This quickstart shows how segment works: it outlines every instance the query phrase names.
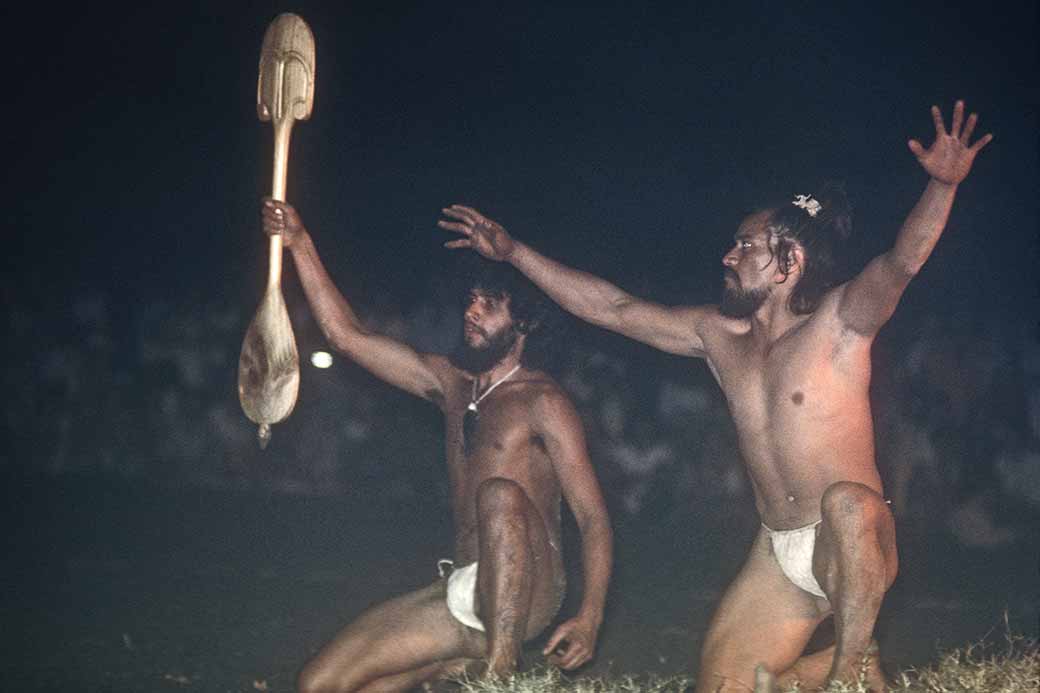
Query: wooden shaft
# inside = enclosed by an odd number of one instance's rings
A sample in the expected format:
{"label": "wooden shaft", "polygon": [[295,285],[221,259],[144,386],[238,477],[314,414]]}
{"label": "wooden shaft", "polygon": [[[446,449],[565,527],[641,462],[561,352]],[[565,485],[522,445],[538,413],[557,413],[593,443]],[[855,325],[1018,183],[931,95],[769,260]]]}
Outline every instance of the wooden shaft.
{"label": "wooden shaft", "polygon": [[[285,201],[286,191],[287,168],[289,155],[290,138],[293,120],[290,114],[274,121],[274,148],[272,186],[272,198],[279,201]],[[268,283],[268,289],[279,288],[282,268],[282,238],[280,234],[270,236],[270,253]]]}

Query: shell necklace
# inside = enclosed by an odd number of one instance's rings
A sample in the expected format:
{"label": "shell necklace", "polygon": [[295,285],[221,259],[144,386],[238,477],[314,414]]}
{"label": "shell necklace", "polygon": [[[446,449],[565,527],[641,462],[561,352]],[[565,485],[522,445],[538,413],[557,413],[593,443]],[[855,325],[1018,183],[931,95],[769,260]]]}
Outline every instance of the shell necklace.
{"label": "shell necklace", "polygon": [[478,415],[478,405],[484,399],[497,387],[517,372],[520,367],[519,363],[513,368],[507,374],[487,388],[478,398],[477,393],[477,381],[476,377],[473,381],[471,400],[467,407],[468,412],[472,412]]}

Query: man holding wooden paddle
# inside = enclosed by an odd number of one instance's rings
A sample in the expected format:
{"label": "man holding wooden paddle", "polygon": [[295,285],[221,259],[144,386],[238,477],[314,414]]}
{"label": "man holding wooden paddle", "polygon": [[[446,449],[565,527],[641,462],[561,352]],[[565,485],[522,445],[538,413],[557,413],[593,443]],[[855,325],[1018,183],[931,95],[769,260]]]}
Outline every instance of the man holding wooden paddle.
{"label": "man holding wooden paddle", "polygon": [[[930,178],[923,194],[905,221],[891,249],[874,259],[849,282],[839,283],[833,265],[851,230],[847,202],[840,191],[798,190],[796,196],[746,217],[736,232],[732,249],[723,257],[725,290],[721,305],[667,307],[636,298],[601,279],[553,261],[513,238],[499,225],[467,206],[448,207],[440,226],[463,237],[446,243],[449,247],[470,248],[491,259],[508,262],[522,271],[564,308],[582,319],[671,353],[704,359],[725,394],[735,423],[762,525],[744,566],[723,597],[704,640],[697,691],[757,689],[756,675],[768,687],[772,672],[786,685],[797,679],[806,690],[835,679],[856,680],[865,661],[869,687],[885,689],[872,632],[883,597],[896,575],[898,563],[893,516],[884,499],[874,454],[874,436],[869,397],[871,344],[942,235],[958,188],[990,135],[971,141],[978,118],[957,101],[949,132],[937,107],[931,108],[936,140],[928,149],[914,139],[908,146]],[[836,645],[806,657],[802,653],[818,624],[834,615]]]}
{"label": "man holding wooden paddle", "polygon": [[569,670],[592,658],[603,613],[612,560],[612,532],[602,494],[588,457],[581,421],[570,400],[549,376],[526,365],[525,344],[539,326],[539,293],[514,269],[500,266],[473,286],[464,315],[463,345],[453,357],[419,353],[405,344],[368,330],[335,286],[297,212],[290,205],[268,198],[262,205],[263,228],[268,235],[279,235],[290,251],[312,311],[331,346],[383,380],[438,406],[444,414],[447,459],[456,537],[453,570],[435,583],[371,608],[340,632],[303,670],[299,680],[300,691],[406,690],[424,682],[460,673],[473,661],[486,660],[485,672],[498,677],[514,672],[522,643],[539,635],[555,618],[564,597],[565,577],[560,547],[560,504],[566,498],[582,536],[584,591],[579,614],[558,626],[544,647],[550,661]]}

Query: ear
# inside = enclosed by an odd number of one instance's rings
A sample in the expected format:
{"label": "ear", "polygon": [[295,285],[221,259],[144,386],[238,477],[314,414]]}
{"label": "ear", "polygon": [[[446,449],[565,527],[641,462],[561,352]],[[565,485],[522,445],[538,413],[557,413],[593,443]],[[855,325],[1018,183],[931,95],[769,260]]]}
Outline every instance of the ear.
{"label": "ear", "polygon": [[804,269],[805,252],[802,246],[798,243],[793,243],[787,251],[784,264],[788,270],[785,275],[780,269],[780,263],[778,263],[777,279],[777,283],[784,283],[792,276],[799,279]]}
{"label": "ear", "polygon": [[517,320],[514,326],[516,332],[521,335],[528,335],[538,328],[540,321],[536,320]]}

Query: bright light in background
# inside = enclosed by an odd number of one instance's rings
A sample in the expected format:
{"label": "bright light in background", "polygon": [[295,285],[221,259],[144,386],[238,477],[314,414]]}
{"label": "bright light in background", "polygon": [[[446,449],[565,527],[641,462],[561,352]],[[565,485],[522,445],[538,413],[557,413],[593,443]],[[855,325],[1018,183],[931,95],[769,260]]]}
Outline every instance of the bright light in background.
{"label": "bright light in background", "polygon": [[325,351],[316,351],[311,354],[310,361],[315,368],[326,369],[332,365],[332,358],[331,354]]}

